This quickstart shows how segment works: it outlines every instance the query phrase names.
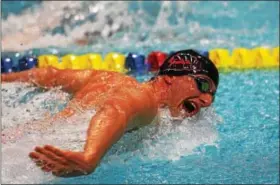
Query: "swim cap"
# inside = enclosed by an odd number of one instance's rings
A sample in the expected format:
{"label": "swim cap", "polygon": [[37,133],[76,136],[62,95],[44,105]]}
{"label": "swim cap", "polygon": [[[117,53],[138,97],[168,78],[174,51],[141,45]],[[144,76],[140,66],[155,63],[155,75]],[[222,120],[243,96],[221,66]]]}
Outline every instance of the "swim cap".
{"label": "swim cap", "polygon": [[177,76],[186,75],[193,74],[191,75],[198,74],[205,75],[209,77],[214,83],[217,89],[219,81],[219,73],[215,65],[214,64],[209,58],[205,57],[194,50],[189,49],[187,50],[183,50],[173,53],[165,60],[161,66],[157,75],[162,75]]}

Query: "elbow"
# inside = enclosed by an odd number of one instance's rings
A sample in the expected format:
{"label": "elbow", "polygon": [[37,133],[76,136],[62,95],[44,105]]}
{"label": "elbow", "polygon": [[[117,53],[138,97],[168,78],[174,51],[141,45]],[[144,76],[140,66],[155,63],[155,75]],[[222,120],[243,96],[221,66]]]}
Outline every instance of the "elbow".
{"label": "elbow", "polygon": [[125,108],[117,104],[116,104],[110,103],[112,104],[106,104],[104,107],[106,110],[107,119],[111,119],[115,120],[114,123],[116,124],[115,126],[122,130],[124,132],[125,132],[128,122],[128,121],[130,117],[129,111]]}

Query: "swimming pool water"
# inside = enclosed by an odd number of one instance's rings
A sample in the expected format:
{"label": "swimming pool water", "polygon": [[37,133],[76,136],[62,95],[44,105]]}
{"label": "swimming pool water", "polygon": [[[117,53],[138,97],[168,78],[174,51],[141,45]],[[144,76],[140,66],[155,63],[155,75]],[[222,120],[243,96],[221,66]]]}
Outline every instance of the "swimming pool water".
{"label": "swimming pool water", "polygon": [[[141,158],[137,156],[132,157],[124,163],[117,160],[114,160],[108,164],[103,164],[89,177],[83,177],[56,181],[54,182],[69,183],[131,183],[135,184],[142,183],[188,183],[193,184],[198,183],[202,184],[215,183],[227,184],[231,183],[236,184],[240,183],[249,184],[263,184],[270,183],[275,184],[279,183],[279,79],[279,72],[275,71],[250,71],[248,72],[238,72],[221,75],[221,82],[214,107],[218,113],[223,119],[222,123],[215,126],[218,133],[218,138],[214,145],[201,145],[194,149],[194,153],[182,157],[178,160],[159,159],[155,160],[148,157]],[[125,156],[127,153],[123,153],[119,156]]]}
{"label": "swimming pool water", "polygon": [[[4,182],[38,182],[78,184],[88,183],[97,184],[152,183],[201,184],[205,183],[218,184],[240,183],[245,184],[279,184],[279,70],[259,70],[239,71],[221,74],[219,87],[214,104],[211,108],[203,110],[202,114],[193,120],[186,120],[181,124],[163,120],[158,132],[155,126],[150,126],[139,131],[127,134],[110,150],[94,173],[88,176],[65,179],[54,179],[36,170],[35,175],[48,178],[37,179],[30,174],[35,168],[27,159],[22,163],[16,162],[5,163],[4,176]],[[272,47],[279,46],[279,2],[266,2],[262,1],[254,2],[190,2],[184,12],[185,24],[175,23],[180,21],[178,11],[168,17],[169,24],[160,28],[166,33],[174,33],[172,40],[168,34],[161,37],[160,42],[158,34],[148,34],[147,40],[139,43],[138,36],[140,29],[132,36],[130,41],[126,42],[116,37],[99,44],[76,48],[72,46],[63,48],[53,47],[28,50],[20,54],[31,52],[39,54],[55,49],[60,53],[85,53],[93,50],[98,52],[119,51],[123,52],[134,51],[140,51],[144,53],[156,49],[167,51],[185,48],[196,48],[209,49],[220,47],[231,49],[238,47],[244,47],[267,46]],[[27,122],[33,118],[40,119],[42,109],[61,109],[67,100],[64,96],[57,92],[53,93],[41,92],[25,87],[19,92],[15,86],[2,85],[2,127],[9,124],[17,124],[21,121],[11,119],[17,117],[11,112],[18,106],[17,112],[25,116]],[[26,158],[21,155],[10,154],[14,151],[25,153],[37,144],[51,144],[55,138],[58,133],[53,133],[54,138],[45,139],[49,135],[31,134],[28,141],[27,137],[14,144],[3,144],[4,159],[13,160],[6,155],[17,158]],[[146,22],[151,25],[159,24],[156,17],[160,11],[161,2],[147,2],[142,3],[131,2],[127,11],[136,11],[140,8],[152,18]],[[60,128],[65,138],[63,146],[74,148],[82,145],[83,138],[76,142],[75,137],[82,138],[84,131],[77,130],[74,134],[73,127]],[[148,76],[137,76],[138,81],[142,81],[149,78]],[[167,5],[176,10],[176,2]],[[31,114],[23,112],[26,107],[31,110]],[[42,136],[44,141],[33,140]],[[12,6],[5,6],[4,13]],[[12,101],[17,105],[13,110]],[[24,168],[31,170],[29,174]],[[55,103],[54,100],[62,100]],[[17,172],[17,168],[23,168]],[[3,91],[8,89],[8,93]],[[37,98],[40,102],[36,103]]]}

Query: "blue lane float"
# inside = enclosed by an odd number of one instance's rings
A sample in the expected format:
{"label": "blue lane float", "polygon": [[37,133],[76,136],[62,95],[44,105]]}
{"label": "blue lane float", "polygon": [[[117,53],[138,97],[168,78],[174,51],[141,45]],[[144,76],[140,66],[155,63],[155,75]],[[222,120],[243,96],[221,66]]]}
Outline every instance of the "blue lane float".
{"label": "blue lane float", "polygon": [[38,65],[38,59],[35,57],[27,56],[25,56],[21,58],[20,57],[18,65],[19,71],[27,70],[35,67]]}
{"label": "blue lane float", "polygon": [[13,62],[12,58],[8,57],[3,57],[5,58],[1,58],[1,73],[8,73],[13,72]]}
{"label": "blue lane float", "polygon": [[125,61],[125,68],[131,73],[146,73],[144,72],[148,71],[148,66],[145,62],[145,56],[140,54],[130,53],[129,53],[126,58]]}

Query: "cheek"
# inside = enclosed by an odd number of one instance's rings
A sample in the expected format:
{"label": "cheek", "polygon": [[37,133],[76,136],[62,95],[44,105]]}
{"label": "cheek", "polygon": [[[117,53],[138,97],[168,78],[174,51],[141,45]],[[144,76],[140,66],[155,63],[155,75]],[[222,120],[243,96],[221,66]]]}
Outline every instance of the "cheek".
{"label": "cheek", "polygon": [[186,83],[182,85],[178,84],[178,85],[172,87],[170,90],[171,91],[170,96],[171,103],[175,106],[175,103],[177,107],[183,100],[189,98],[187,97],[192,97],[199,96],[200,94],[200,93],[197,89],[196,84],[189,82],[191,83]]}
{"label": "cheek", "polygon": [[198,88],[196,83],[194,79],[190,78],[189,77],[188,83],[185,83],[184,86],[181,87],[181,88],[185,93],[185,95],[190,97],[191,96],[199,96],[201,93]]}
{"label": "cheek", "polygon": [[190,91],[187,89],[173,88],[169,90],[171,90],[171,94],[170,92],[169,97],[170,103],[174,106],[178,106],[179,103],[186,98],[186,94],[187,94],[189,93],[185,91]]}

